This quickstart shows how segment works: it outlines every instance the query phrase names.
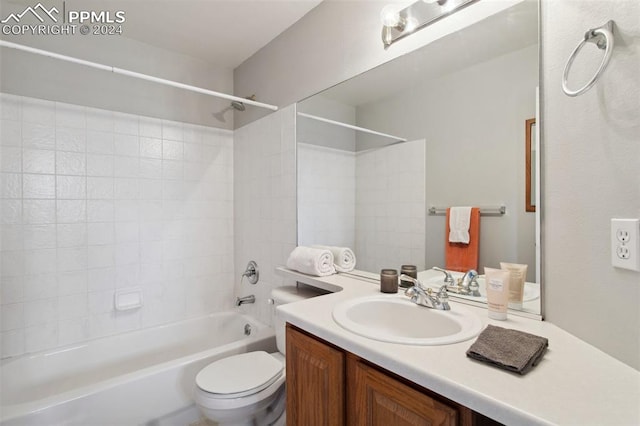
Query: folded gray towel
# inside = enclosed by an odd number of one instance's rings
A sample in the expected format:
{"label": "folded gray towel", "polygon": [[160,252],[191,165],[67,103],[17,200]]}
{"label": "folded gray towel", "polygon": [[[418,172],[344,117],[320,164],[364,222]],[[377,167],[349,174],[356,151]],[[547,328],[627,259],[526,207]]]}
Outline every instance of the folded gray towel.
{"label": "folded gray towel", "polygon": [[546,338],[515,330],[489,325],[482,332],[471,346],[466,353],[468,357],[490,363],[506,370],[518,373],[522,375],[526,373],[541,360],[548,346],[548,339]]}

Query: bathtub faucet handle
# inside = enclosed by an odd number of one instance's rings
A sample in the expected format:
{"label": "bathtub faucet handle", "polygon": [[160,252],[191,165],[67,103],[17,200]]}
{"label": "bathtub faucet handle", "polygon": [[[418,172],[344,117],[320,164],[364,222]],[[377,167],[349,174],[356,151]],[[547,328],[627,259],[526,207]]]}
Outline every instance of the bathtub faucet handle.
{"label": "bathtub faucet handle", "polygon": [[259,272],[257,263],[254,261],[250,261],[247,265],[247,266],[245,270],[242,274],[242,278],[247,277],[248,281],[252,284],[256,284],[258,282],[259,276]]}

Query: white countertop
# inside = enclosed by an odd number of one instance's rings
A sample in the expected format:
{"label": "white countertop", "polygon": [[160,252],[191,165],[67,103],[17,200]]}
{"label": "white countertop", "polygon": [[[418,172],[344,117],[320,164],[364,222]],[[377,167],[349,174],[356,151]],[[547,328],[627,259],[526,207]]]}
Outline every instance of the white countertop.
{"label": "white countertop", "polygon": [[[477,314],[484,323],[519,330],[549,338],[549,348],[539,365],[523,377],[466,357],[466,351],[475,339],[444,346],[413,346],[381,342],[356,335],[339,326],[332,318],[332,308],[339,302],[356,297],[379,294],[379,287],[369,282],[340,274],[324,277],[313,277],[277,267],[278,273],[294,280],[335,292],[303,301],[279,306],[278,314],[288,322],[352,353],[491,418],[508,425],[551,424],[574,425],[640,425],[640,372],[548,322],[510,315],[507,321],[488,320],[486,308],[464,305],[464,308]],[[450,307],[463,306],[452,300]]]}

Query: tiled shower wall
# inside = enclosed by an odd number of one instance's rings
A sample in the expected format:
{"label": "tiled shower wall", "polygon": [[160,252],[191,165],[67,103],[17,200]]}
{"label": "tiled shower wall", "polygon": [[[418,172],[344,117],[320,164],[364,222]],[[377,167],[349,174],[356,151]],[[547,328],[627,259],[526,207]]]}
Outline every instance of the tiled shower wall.
{"label": "tiled shower wall", "polygon": [[[1,94],[1,181],[1,297],[2,357],[53,348],[125,331],[152,326],[231,307],[233,290],[233,132],[35,99]],[[113,299],[116,289],[140,286],[144,295],[144,307],[131,311],[115,311]]]}
{"label": "tiled shower wall", "polygon": [[356,157],[356,251],[358,269],[369,271],[378,271],[383,268],[400,269],[402,264],[415,264],[419,270],[425,269],[425,228],[426,224],[425,187],[425,140],[416,140],[359,153]]}
{"label": "tiled shower wall", "polygon": [[355,248],[355,199],[356,195],[355,180],[355,172],[356,158],[354,153],[315,145],[298,143],[298,241],[300,245],[310,245],[317,244]]}
{"label": "tiled shower wall", "polygon": [[[295,284],[275,274],[274,269],[278,266],[284,265],[289,254],[296,246],[296,187],[295,104],[248,124],[234,132],[234,193],[235,287],[237,296],[256,295],[256,304],[247,304],[242,306],[241,310],[267,324],[271,324],[272,305],[267,304],[271,289],[286,284]],[[249,284],[246,279],[240,285],[240,277],[250,259],[258,263],[260,274],[259,282],[255,285]]]}

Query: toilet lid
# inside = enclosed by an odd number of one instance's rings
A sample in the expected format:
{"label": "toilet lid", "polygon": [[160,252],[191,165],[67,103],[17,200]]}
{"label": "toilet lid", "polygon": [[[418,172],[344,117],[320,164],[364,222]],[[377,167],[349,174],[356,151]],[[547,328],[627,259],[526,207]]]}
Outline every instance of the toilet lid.
{"label": "toilet lid", "polygon": [[258,392],[276,381],[281,375],[284,368],[283,363],[264,351],[256,351],[232,356],[213,362],[198,373],[196,377],[196,383],[199,388],[209,393],[238,397]]}

